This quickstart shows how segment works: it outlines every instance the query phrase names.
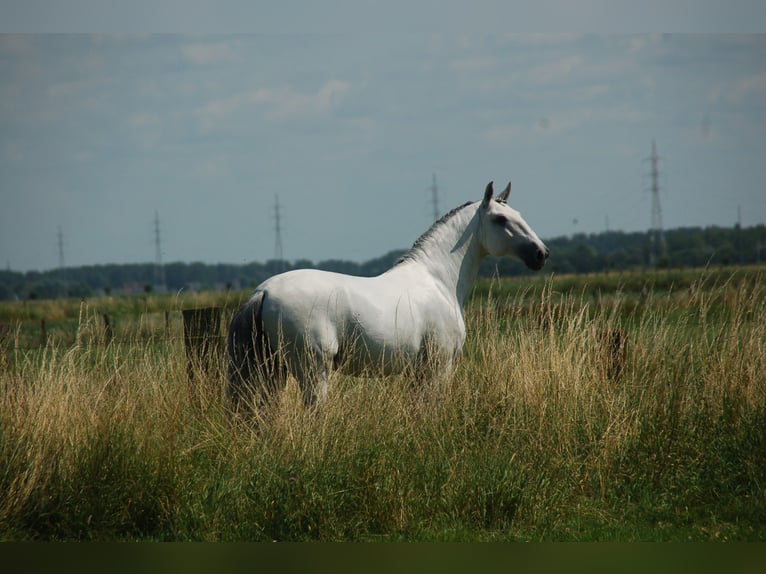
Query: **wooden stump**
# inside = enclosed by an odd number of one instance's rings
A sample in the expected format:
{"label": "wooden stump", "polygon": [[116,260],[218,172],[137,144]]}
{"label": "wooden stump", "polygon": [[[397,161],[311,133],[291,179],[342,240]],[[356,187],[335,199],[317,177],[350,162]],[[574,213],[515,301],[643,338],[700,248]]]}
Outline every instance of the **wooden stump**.
{"label": "wooden stump", "polygon": [[216,307],[209,307],[205,308],[182,310],[183,322],[184,342],[187,359],[187,370],[190,380],[195,379],[195,373],[202,373],[211,374],[220,363],[217,356],[222,347],[222,337],[220,333],[221,317],[220,309]]}
{"label": "wooden stump", "polygon": [[197,409],[204,410],[205,406],[215,400],[220,391],[215,383],[219,378],[222,363],[220,355],[223,348],[223,337],[220,332],[221,326],[221,309],[214,307],[189,309],[182,311],[183,321],[184,342],[187,360],[187,371],[189,382],[189,396],[191,405]]}
{"label": "wooden stump", "polygon": [[107,345],[112,342],[114,338],[114,334],[109,315],[103,312],[102,316],[104,325],[104,343]]}
{"label": "wooden stump", "polygon": [[626,357],[628,342],[628,337],[626,332],[621,329],[603,331],[600,335],[600,338],[604,347],[606,362],[606,369],[608,378],[613,381],[618,382],[622,377],[623,368]]}

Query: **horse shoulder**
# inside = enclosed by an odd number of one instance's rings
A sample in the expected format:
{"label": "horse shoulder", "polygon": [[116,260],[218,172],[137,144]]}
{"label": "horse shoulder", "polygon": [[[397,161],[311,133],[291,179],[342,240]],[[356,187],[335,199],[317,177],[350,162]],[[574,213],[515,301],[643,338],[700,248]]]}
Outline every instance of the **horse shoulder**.
{"label": "horse shoulder", "polygon": [[430,336],[439,342],[440,346],[450,350],[459,351],[462,347],[466,334],[466,330],[463,311],[455,295],[444,290],[439,282],[434,281],[424,289],[425,298],[423,308],[424,319],[427,325],[426,329]]}
{"label": "horse shoulder", "polygon": [[[407,303],[406,308],[416,326],[420,345],[427,339],[435,343],[440,347],[451,352],[459,350],[462,346],[465,336],[465,325],[461,308],[455,295],[444,289],[442,284],[429,274],[425,273],[410,282],[412,286],[406,293]],[[398,307],[404,308],[403,302]],[[414,275],[417,270],[412,271]]]}

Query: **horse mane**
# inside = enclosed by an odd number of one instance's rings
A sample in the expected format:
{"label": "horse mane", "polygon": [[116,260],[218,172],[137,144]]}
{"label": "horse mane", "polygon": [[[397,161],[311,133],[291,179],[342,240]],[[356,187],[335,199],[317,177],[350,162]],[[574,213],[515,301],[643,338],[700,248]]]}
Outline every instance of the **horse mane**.
{"label": "horse mane", "polygon": [[394,263],[394,267],[404,262],[413,260],[417,258],[417,254],[423,251],[423,245],[443,226],[460,211],[475,202],[469,201],[451,210],[431,225],[431,227],[426,231],[415,241],[410,249],[405,253]]}

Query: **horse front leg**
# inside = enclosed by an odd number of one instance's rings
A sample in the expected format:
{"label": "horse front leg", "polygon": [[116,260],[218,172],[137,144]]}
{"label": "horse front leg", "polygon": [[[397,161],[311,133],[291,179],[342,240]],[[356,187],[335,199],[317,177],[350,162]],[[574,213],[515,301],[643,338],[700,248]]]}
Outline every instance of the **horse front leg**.
{"label": "horse front leg", "polygon": [[454,354],[440,345],[432,338],[427,338],[418,354],[415,371],[414,384],[429,402],[440,403],[446,397],[448,386],[451,380],[453,369]]}
{"label": "horse front leg", "polygon": [[335,362],[335,356],[329,352],[315,349],[306,354],[305,360],[295,369],[295,374],[301,393],[304,406],[310,408],[320,405],[325,401],[329,390],[329,382]]}

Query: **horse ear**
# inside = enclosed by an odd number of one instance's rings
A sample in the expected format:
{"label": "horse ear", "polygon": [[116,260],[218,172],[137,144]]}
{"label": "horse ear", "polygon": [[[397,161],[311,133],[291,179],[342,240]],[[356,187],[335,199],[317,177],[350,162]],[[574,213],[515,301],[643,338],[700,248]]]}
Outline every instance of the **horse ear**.
{"label": "horse ear", "polygon": [[509,182],[507,186],[500,195],[499,199],[504,202],[507,201],[511,191],[511,182]]}
{"label": "horse ear", "polygon": [[488,207],[494,193],[493,188],[493,181],[491,181],[487,184],[482,202],[482,207]]}

